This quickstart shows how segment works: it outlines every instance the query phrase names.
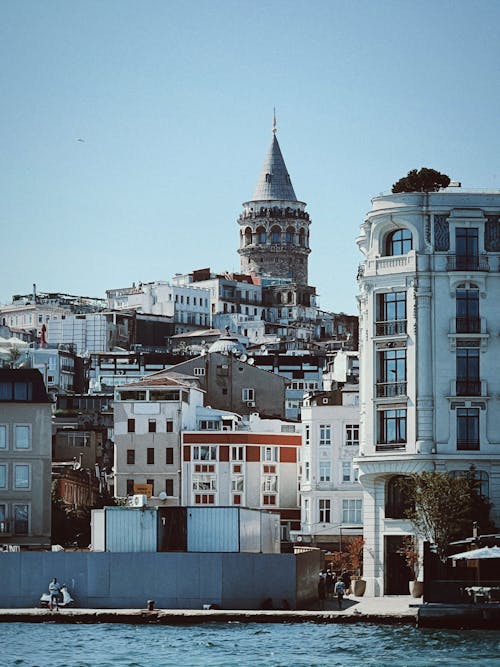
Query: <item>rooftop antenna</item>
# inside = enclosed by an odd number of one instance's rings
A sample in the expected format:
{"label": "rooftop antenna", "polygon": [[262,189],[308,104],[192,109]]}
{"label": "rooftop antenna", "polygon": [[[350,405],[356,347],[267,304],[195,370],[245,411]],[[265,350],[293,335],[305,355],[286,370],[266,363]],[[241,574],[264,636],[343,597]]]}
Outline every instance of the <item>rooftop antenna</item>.
{"label": "rooftop antenna", "polygon": [[276,111],[274,106],[273,109],[273,129],[272,131],[274,135],[275,135],[277,131],[276,122]]}

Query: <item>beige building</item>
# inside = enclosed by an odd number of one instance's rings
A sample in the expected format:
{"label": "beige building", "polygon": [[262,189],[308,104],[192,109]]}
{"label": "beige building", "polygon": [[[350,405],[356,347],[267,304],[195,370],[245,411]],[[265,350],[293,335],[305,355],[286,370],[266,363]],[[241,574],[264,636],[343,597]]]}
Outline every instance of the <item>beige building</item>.
{"label": "beige building", "polygon": [[46,392],[42,375],[37,369],[0,369],[0,545],[6,546],[15,545],[22,547],[48,547],[51,542],[51,405]]}

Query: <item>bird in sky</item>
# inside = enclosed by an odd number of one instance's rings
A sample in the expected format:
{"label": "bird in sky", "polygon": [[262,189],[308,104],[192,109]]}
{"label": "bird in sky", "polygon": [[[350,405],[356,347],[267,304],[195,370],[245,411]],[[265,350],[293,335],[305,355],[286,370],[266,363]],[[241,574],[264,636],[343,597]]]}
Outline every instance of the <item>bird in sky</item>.
{"label": "bird in sky", "polygon": [[77,142],[81,142],[83,143],[86,141],[82,138],[77,138],[76,140]]}

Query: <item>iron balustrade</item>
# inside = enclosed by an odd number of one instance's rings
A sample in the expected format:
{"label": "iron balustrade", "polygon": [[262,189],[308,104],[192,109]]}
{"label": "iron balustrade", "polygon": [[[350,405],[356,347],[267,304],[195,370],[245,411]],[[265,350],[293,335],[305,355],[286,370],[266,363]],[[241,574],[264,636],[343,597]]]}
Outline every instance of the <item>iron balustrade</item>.
{"label": "iron balustrade", "polygon": [[455,329],[456,333],[481,333],[481,322],[479,317],[456,317],[455,325]]}
{"label": "iron balustrade", "polygon": [[481,396],[481,380],[460,380],[456,379],[456,396]]}
{"label": "iron balustrade", "polygon": [[376,321],[376,336],[389,336],[402,335],[407,333],[407,320],[406,319],[402,320]]}
{"label": "iron balustrade", "polygon": [[386,451],[384,452],[393,451],[401,451],[406,449],[406,442],[402,442],[398,443],[380,443],[376,444],[376,451]]}
{"label": "iron balustrade", "polygon": [[465,439],[459,438],[457,440],[457,450],[480,450],[480,444],[478,439],[470,438]]}
{"label": "iron balustrade", "polygon": [[401,382],[377,382],[376,387],[376,393],[377,397],[382,398],[392,398],[402,396],[406,396],[406,388],[407,382],[403,381]]}
{"label": "iron balustrade", "polygon": [[447,256],[447,270],[452,271],[489,271],[489,264],[488,257],[484,255],[469,255],[471,256],[463,255],[451,254]]}

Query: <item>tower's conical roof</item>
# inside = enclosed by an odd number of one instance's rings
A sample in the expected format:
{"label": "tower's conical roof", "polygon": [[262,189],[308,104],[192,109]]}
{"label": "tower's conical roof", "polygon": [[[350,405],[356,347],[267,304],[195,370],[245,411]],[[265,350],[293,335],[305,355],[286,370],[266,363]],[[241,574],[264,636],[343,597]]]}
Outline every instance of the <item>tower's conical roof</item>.
{"label": "tower's conical roof", "polygon": [[268,200],[278,200],[297,201],[295,193],[275,134],[273,134],[273,140],[264,162],[254,193],[252,201]]}

